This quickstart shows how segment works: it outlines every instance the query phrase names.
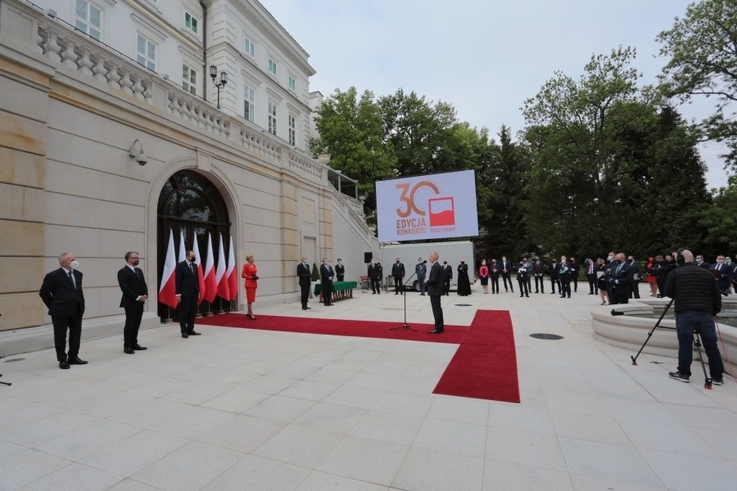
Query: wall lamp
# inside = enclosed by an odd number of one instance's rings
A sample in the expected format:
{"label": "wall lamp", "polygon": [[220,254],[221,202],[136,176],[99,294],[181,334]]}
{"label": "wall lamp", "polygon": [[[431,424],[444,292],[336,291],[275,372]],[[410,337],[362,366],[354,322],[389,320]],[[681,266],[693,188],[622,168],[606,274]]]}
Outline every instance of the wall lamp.
{"label": "wall lamp", "polygon": [[220,109],[220,90],[225,87],[228,81],[227,73],[224,71],[220,72],[220,79],[216,80],[218,76],[218,71],[217,66],[211,64],[210,69],[210,75],[214,84],[217,88],[217,108]]}
{"label": "wall lamp", "polygon": [[[129,156],[134,159],[139,165],[144,166],[148,162],[148,158],[144,152],[143,147],[142,141],[139,139],[135,139],[129,150]],[[136,148],[136,144],[138,144],[138,149]]]}

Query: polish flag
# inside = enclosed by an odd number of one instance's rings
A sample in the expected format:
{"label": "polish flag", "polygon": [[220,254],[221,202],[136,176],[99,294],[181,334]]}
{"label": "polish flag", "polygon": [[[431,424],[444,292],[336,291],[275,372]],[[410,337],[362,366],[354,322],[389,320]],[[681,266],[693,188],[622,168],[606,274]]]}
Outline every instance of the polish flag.
{"label": "polish flag", "polygon": [[197,268],[198,275],[199,289],[200,295],[198,301],[198,305],[200,305],[204,299],[206,290],[203,271],[203,267],[201,263],[201,256],[199,250],[197,236],[195,235],[194,239],[194,243],[193,250],[196,258],[195,262],[194,262]]}
{"label": "polish flag", "polygon": [[208,232],[208,251],[207,260],[204,272],[205,293],[204,297],[209,303],[213,302],[217,294],[217,288],[216,273],[214,267],[214,256],[212,246],[211,234]]}
{"label": "polish flag", "polygon": [[175,277],[176,263],[174,245],[173,231],[171,229],[170,234],[165,262],[159,290],[158,301],[172,308],[176,308],[177,306],[176,290]]}
{"label": "polish flag", "polygon": [[233,239],[231,235],[230,240],[228,266],[226,274],[228,281],[230,296],[229,300],[235,300],[237,299],[239,287],[238,282],[238,278],[236,270],[235,257],[234,252]]}
{"label": "polish flag", "polygon": [[217,291],[217,295],[225,300],[229,300],[230,296],[228,278],[226,275],[226,259],[224,249],[222,234],[220,234],[219,254],[216,272]]}
{"label": "polish flag", "polygon": [[185,243],[184,234],[180,229],[180,239],[178,257],[178,263],[182,262],[186,260],[186,256]]}

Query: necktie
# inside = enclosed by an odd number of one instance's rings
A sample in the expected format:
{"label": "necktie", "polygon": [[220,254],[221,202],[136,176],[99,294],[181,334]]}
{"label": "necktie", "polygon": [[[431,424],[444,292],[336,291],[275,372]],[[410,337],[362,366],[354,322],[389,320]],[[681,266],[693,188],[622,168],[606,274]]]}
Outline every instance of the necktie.
{"label": "necktie", "polygon": [[69,277],[72,282],[73,286],[76,288],[76,282],[73,275],[72,271],[69,271],[68,273]]}
{"label": "necktie", "polygon": [[618,275],[619,271],[620,272],[622,265],[620,264],[617,268],[615,274],[616,275]]}
{"label": "necktie", "polygon": [[195,274],[194,264],[192,263],[190,263],[190,269],[193,275]]}

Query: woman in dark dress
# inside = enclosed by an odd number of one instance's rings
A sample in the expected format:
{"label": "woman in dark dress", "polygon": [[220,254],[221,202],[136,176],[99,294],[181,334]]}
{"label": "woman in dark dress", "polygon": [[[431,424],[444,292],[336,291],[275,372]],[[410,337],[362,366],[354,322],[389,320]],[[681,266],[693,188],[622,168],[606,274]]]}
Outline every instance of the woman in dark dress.
{"label": "woman in dark dress", "polygon": [[468,273],[468,265],[462,259],[457,269],[458,273],[457,287],[458,295],[463,296],[467,296],[471,294],[470,283]]}

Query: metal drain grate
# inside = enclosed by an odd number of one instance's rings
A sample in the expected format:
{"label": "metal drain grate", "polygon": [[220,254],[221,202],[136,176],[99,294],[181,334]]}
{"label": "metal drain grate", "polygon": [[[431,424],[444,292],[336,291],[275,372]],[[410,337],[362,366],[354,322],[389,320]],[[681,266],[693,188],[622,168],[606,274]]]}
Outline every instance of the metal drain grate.
{"label": "metal drain grate", "polygon": [[531,337],[536,339],[549,340],[559,340],[563,339],[563,336],[558,335],[554,334],[542,333],[535,333],[528,335]]}
{"label": "metal drain grate", "polygon": [[6,363],[21,361],[26,359],[24,358],[15,358],[11,359],[8,359],[3,362]]}
{"label": "metal drain grate", "polygon": [[460,303],[458,304],[454,304],[454,306],[468,307],[473,306],[472,304]]}

